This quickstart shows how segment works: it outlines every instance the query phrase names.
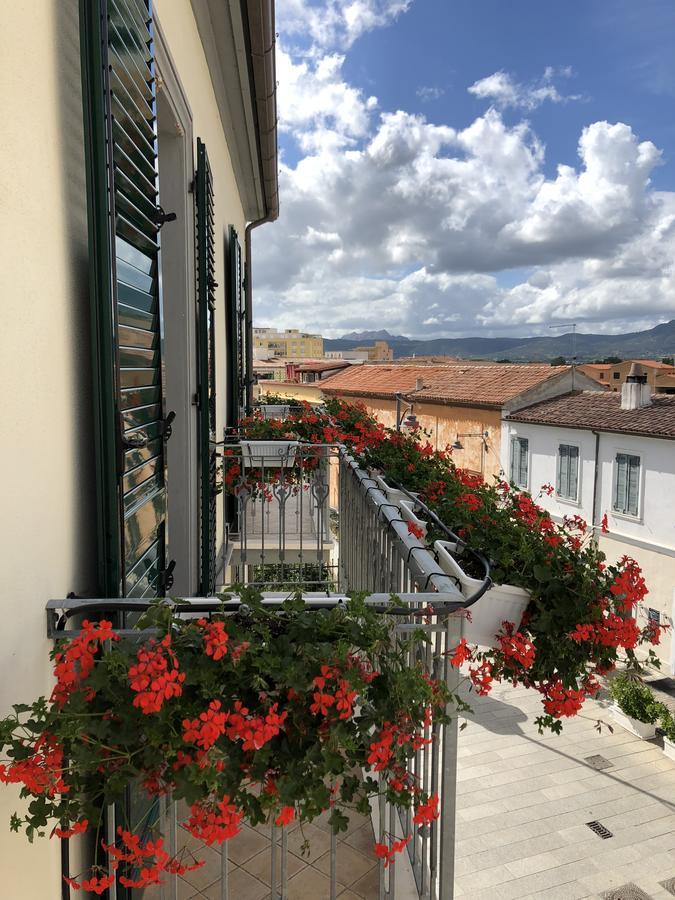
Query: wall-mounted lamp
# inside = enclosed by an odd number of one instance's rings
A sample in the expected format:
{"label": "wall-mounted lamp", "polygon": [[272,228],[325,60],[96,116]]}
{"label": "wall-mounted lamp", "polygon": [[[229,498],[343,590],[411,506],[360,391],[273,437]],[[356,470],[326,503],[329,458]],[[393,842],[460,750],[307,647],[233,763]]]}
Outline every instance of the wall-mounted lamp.
{"label": "wall-mounted lamp", "polygon": [[489,431],[474,433],[469,433],[457,434],[455,442],[450,446],[454,450],[463,450],[464,447],[460,440],[461,437],[479,437],[482,439],[484,446],[487,446],[487,440],[489,436]]}
{"label": "wall-mounted lamp", "polygon": [[[396,430],[400,431],[401,429],[403,417],[407,416],[406,420],[405,427],[410,427],[407,423],[409,419],[413,418],[416,423],[417,421],[413,413],[413,403],[411,402],[400,393],[395,393],[396,405]],[[402,410],[402,403],[405,402],[406,406]]]}

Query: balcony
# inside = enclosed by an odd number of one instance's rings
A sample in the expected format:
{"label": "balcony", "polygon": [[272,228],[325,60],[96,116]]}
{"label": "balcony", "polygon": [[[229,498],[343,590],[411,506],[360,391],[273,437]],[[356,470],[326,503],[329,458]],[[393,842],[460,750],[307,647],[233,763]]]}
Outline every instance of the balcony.
{"label": "balcony", "polygon": [[[407,604],[397,609],[399,634],[423,628],[429,640],[410,652],[410,666],[422,663],[432,677],[444,680],[453,690],[458,672],[449,665],[447,652],[460,642],[463,610],[490,585],[487,576],[477,596],[466,600],[430,550],[409,526],[411,514],[432,519],[434,514],[403,488],[391,489],[383,478],[364,471],[343,447],[286,441],[256,442],[229,438],[222,449],[225,504],[223,571],[229,584],[258,585],[267,604],[278,605],[290,591],[302,591],[307,606],[324,607],[344,603],[348,591],[368,592],[368,602],[384,610],[394,593]],[[348,888],[355,897],[399,900],[448,900],[453,897],[457,718],[448,725],[431,725],[424,733],[430,744],[414,752],[409,768],[424,792],[439,794],[441,814],[430,826],[416,827],[410,812],[402,813],[382,797],[373,805],[370,818],[356,817],[345,836],[336,837],[322,820],[306,827],[312,856],[302,857],[300,831],[272,826],[249,828],[219,849],[206,848],[207,866],[161,888],[144,890],[143,898],[209,897],[230,900],[237,898],[335,898]],[[74,615],[96,612],[116,615],[120,633],[130,634],[131,617],[148,605],[143,601],[60,600],[48,604],[50,636],[60,634]],[[177,824],[185,818],[170,800],[160,800],[148,820],[161,830],[172,853],[195,841]],[[385,843],[409,834],[414,837],[395,865],[386,867],[371,854],[375,841]],[[187,616],[216,610],[221,602],[215,598],[192,598]]]}

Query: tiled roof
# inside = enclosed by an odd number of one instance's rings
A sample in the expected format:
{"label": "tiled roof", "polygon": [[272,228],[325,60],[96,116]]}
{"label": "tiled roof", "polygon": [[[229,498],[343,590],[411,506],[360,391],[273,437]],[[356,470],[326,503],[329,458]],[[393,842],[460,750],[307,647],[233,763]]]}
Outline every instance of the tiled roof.
{"label": "tiled roof", "polygon": [[350,365],[349,361],[336,359],[337,360],[315,361],[306,362],[297,366],[299,372],[318,372],[341,369],[349,366]]}
{"label": "tiled roof", "polygon": [[[553,377],[569,371],[567,366],[496,364],[483,366],[459,365],[425,366],[409,365],[362,365],[352,367],[325,380],[321,388],[327,393],[337,393],[349,396],[393,398],[397,392],[412,398],[447,404],[499,407],[529,389]],[[418,390],[416,384],[419,378],[424,386]]]}
{"label": "tiled roof", "polygon": [[675,439],[675,395],[653,394],[651,405],[633,410],[622,410],[621,405],[621,394],[617,392],[606,392],[584,391],[555,398],[522,409],[510,415],[509,420],[528,423],[541,424]]}

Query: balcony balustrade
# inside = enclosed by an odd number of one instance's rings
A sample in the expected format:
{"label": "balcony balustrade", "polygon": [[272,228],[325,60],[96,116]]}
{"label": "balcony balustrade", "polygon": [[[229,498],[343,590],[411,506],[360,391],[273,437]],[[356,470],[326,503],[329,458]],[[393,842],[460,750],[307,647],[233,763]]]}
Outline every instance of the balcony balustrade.
{"label": "balcony balustrade", "polygon": [[[432,677],[445,680],[452,691],[457,687],[457,670],[448,665],[449,652],[461,639],[462,611],[489,587],[487,573],[480,591],[467,601],[410,525],[410,511],[443,528],[430,510],[404,489],[388,490],[386,482],[363,470],[344,448],[334,445],[233,441],[224,444],[223,462],[225,534],[222,562],[222,583],[258,585],[267,604],[279,605],[290,591],[302,591],[307,606],[319,608],[343,603],[351,590],[369,593],[368,602],[388,613],[392,593],[405,602],[397,610],[398,633],[423,628],[429,640],[410,651],[410,665],[423,664]],[[415,752],[409,767],[423,791],[440,796],[440,817],[429,826],[416,827],[409,812],[402,813],[382,797],[372,807],[373,844],[412,834],[407,853],[386,869],[381,859],[363,897],[393,900],[449,900],[453,897],[457,728],[456,717],[447,725],[432,724],[423,735],[431,742]],[[273,826],[266,831],[248,829],[250,840],[269,842],[265,876],[259,875],[273,900],[291,897],[307,864],[288,847],[295,844],[292,831]],[[115,616],[121,634],[132,634],[133,617],[148,604],[137,600],[70,600],[49,601],[47,612],[50,637],[60,635],[75,615],[100,612]],[[234,839],[231,849],[226,841],[210,861],[213,880],[207,896],[237,900],[237,885],[249,872]],[[341,854],[354,852],[340,837],[329,835],[328,863],[309,875],[326,880],[315,896],[336,898],[345,885],[340,880]],[[179,850],[188,837],[179,826],[175,803],[162,799],[153,815],[172,851]],[[148,889],[141,896],[170,900],[189,895],[189,886],[174,877],[152,894]],[[185,616],[220,609],[219,598],[191,598]],[[412,503],[402,514],[400,503]]]}

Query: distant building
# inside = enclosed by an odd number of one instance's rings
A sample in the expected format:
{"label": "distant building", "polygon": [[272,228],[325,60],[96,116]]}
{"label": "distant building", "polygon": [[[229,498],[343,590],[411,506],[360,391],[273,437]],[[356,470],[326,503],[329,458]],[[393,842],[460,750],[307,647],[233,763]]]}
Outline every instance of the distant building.
{"label": "distant building", "polygon": [[325,357],[329,359],[340,359],[370,361],[393,361],[393,351],[387,342],[382,340],[376,340],[373,345],[360,346],[352,350],[342,350],[326,351]]}
{"label": "distant building", "polygon": [[314,360],[299,362],[290,362],[286,363],[285,379],[287,383],[310,384],[321,381],[335,374],[341,370],[350,366],[350,362],[345,360]]}
{"label": "distant building", "polygon": [[634,363],[643,367],[647,376],[647,383],[653,393],[657,390],[656,378],[664,374],[675,374],[675,369],[671,366],[658,361],[646,359],[633,359],[614,364],[582,364],[578,366],[578,370],[604,385],[613,392],[619,392],[625,382],[631,368]]}
{"label": "distant building", "polygon": [[368,352],[363,350],[358,351],[354,350],[335,350],[333,351],[325,351],[324,355],[325,359],[336,359],[352,361],[368,361]]}
{"label": "distant building", "polygon": [[[597,541],[611,563],[625,555],[635,558],[642,568],[649,591],[638,613],[642,626],[649,620],[672,626],[675,615],[675,533],[670,499],[675,495],[675,396],[652,394],[644,373],[623,385],[621,392],[608,391],[580,392],[547,400],[509,414],[506,419],[502,448],[503,466],[509,477],[536,496],[544,483],[555,486],[552,495],[542,494],[537,501],[559,521],[565,516],[579,515],[594,528]],[[675,644],[671,628],[667,628],[655,650],[671,674],[675,674]],[[606,513],[609,531],[603,534],[599,524]]]}
{"label": "distant building", "polygon": [[279,357],[304,358],[323,358],[323,337],[320,335],[303,333],[294,329],[277,330],[270,328],[259,328],[253,327],[253,349],[259,348]]}
{"label": "distant building", "polygon": [[[590,390],[602,390],[593,380],[567,366],[494,364],[477,366],[467,365],[426,365],[364,364],[343,370],[321,384],[323,396],[339,396],[361,402],[387,426],[395,427],[397,412],[401,415],[410,405],[422,428],[430,434],[430,441],[436,449],[443,449],[454,444],[453,457],[459,466],[481,474],[488,480],[501,471],[502,417],[512,411],[542,399],[570,392],[574,387]],[[397,405],[396,394],[402,395]]]}

